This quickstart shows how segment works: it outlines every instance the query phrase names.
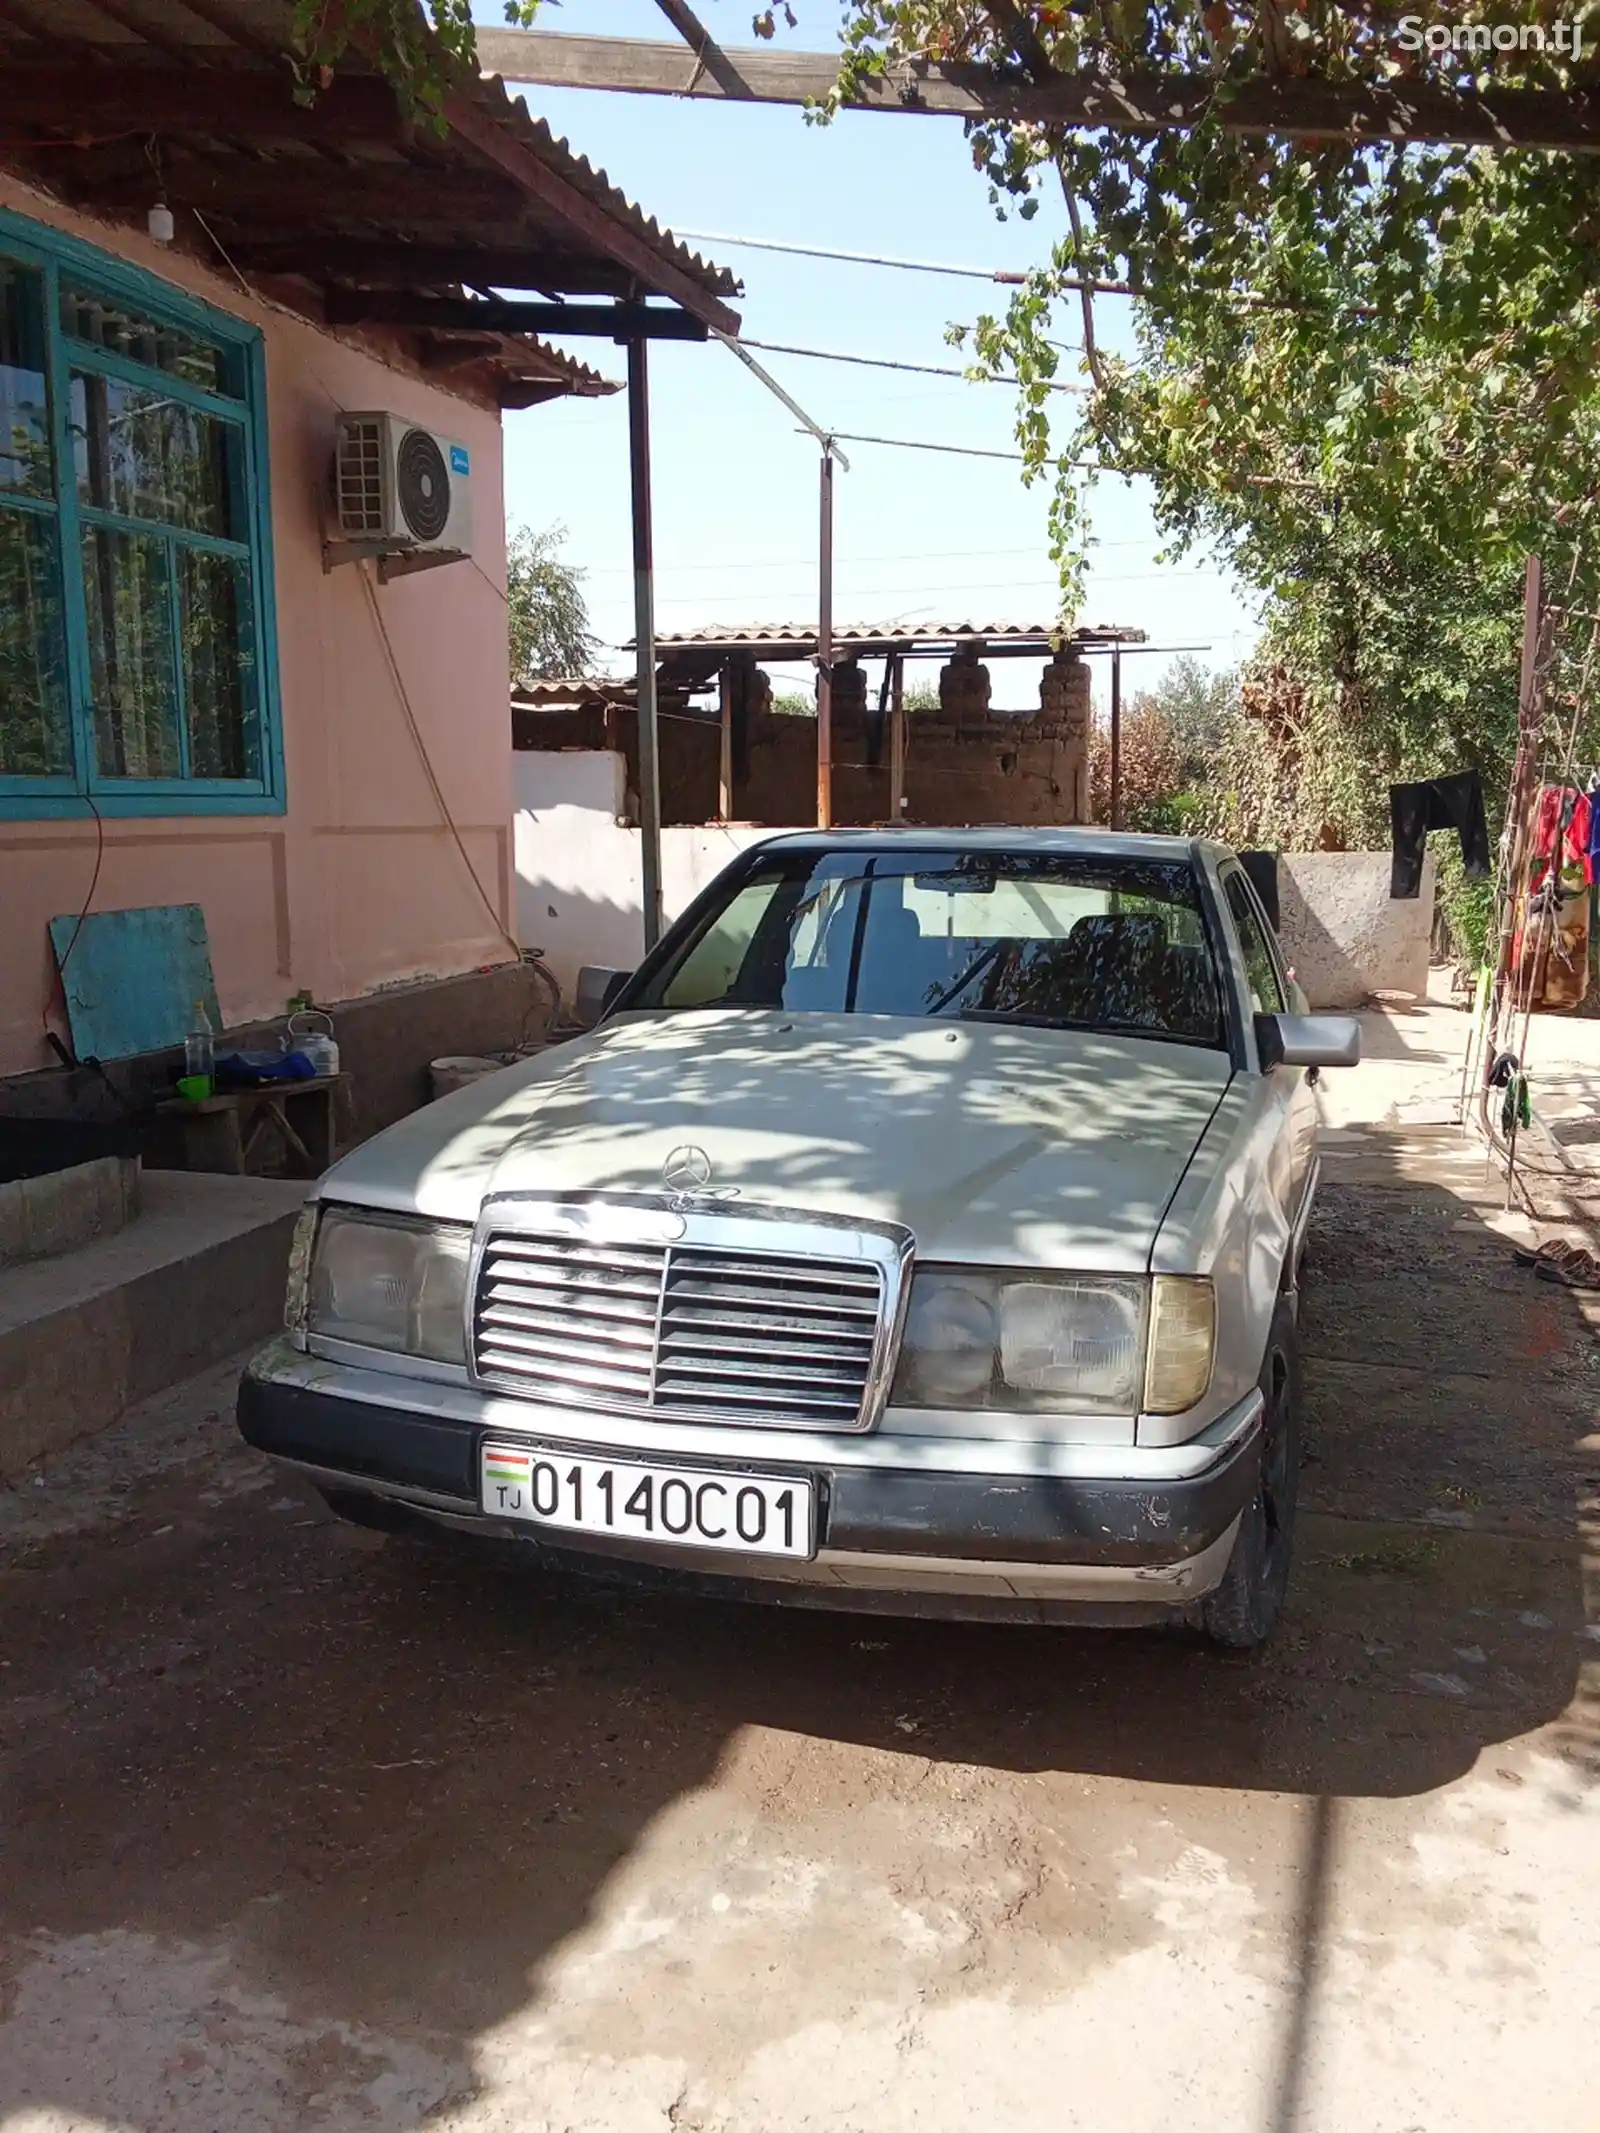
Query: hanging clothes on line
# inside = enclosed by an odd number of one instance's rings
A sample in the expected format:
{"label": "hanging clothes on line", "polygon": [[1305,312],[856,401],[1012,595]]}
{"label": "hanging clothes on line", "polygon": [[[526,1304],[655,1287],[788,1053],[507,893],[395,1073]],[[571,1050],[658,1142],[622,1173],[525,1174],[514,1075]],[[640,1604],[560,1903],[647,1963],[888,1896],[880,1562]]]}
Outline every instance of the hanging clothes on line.
{"label": "hanging clothes on line", "polygon": [[1533,849],[1525,893],[1520,897],[1512,949],[1512,970],[1521,1002],[1538,1010],[1567,1010],[1582,1003],[1589,986],[1590,887],[1594,877],[1592,842],[1596,812],[1589,795],[1572,786],[1548,785],[1541,789],[1534,816]]}
{"label": "hanging clothes on line", "polygon": [[1390,899],[1415,900],[1420,894],[1426,839],[1429,831],[1454,828],[1459,833],[1465,874],[1471,879],[1487,879],[1492,871],[1486,814],[1479,772],[1473,771],[1390,787],[1393,850]]}
{"label": "hanging clothes on line", "polygon": [[1551,785],[1542,788],[1535,821],[1534,844],[1535,861],[1531,885],[1536,891],[1555,870],[1569,889],[1590,885],[1594,877],[1591,855],[1592,811],[1589,796],[1575,787]]}

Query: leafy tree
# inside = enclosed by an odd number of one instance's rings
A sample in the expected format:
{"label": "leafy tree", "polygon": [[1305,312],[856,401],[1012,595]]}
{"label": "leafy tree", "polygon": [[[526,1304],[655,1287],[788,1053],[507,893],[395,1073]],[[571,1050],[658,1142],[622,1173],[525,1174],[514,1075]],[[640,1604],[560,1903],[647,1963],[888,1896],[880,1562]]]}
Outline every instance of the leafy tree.
{"label": "leafy tree", "polygon": [[[1223,123],[1234,95],[1261,82],[1322,85],[1331,96],[1388,85],[1470,100],[1485,87],[1584,88],[1600,51],[1600,6],[1543,0],[1459,0],[1447,10],[1453,37],[1401,38],[1396,15],[1315,0],[846,0],[844,67],[828,112],[848,102],[859,79],[905,60],[959,61],[1022,76],[1197,81],[1215,93],[1187,132],[1095,131],[1005,118],[968,125],[969,150],[999,212],[1032,216],[1046,198],[1064,208],[1065,235],[1002,313],[951,330],[980,375],[1015,377],[1025,479],[1052,482],[1052,538],[1068,621],[1080,605],[1092,469],[1147,474],[1174,554],[1202,539],[1270,597],[1265,653],[1226,739],[1222,806],[1271,834],[1269,816],[1327,841],[1372,834],[1387,776],[1472,762],[1503,769],[1515,683],[1517,573],[1525,552],[1543,554],[1559,600],[1580,611],[1600,610],[1600,545],[1594,541],[1600,414],[1600,158],[1565,153],[1235,135]],[[296,0],[314,61],[346,48],[354,23],[426,104],[426,67],[409,0]],[[1077,312],[1090,390],[1066,432],[1054,425],[1062,304]],[[1137,353],[1128,360],[1100,344],[1089,280],[1135,288]],[[471,48],[467,0],[425,0],[446,51]],[[1548,34],[1562,12],[1585,27],[1585,54]]]}
{"label": "leafy tree", "polygon": [[[340,62],[353,56],[376,63],[393,83],[410,110],[437,115],[441,111],[452,72],[476,72],[476,41],[469,0],[293,0],[293,25],[300,52],[302,93],[309,102]],[[511,18],[533,20],[536,1]]]}
{"label": "leafy tree", "polygon": [[561,525],[536,532],[524,527],[510,537],[507,556],[507,594],[510,628],[511,671],[514,681],[527,682],[540,677],[576,677],[590,672],[598,641],[590,630],[582,585],[585,573],[564,560],[560,552],[567,530]]}
{"label": "leafy tree", "polygon": [[[1190,833],[1198,828],[1207,810],[1207,793],[1239,715],[1238,675],[1233,669],[1208,669],[1191,655],[1177,655],[1154,687],[1136,692],[1122,713],[1120,747],[1122,821],[1128,829],[1164,833]],[[1101,719],[1091,730],[1089,753],[1090,804],[1095,820],[1110,820],[1110,736],[1108,720]]]}
{"label": "leafy tree", "polygon": [[[1587,610],[1600,606],[1600,551],[1594,539],[1600,406],[1600,159],[1569,154],[1234,136],[1221,123],[1233,93],[1262,80],[1429,87],[1466,98],[1483,86],[1567,87],[1589,75],[1569,48],[1496,50],[1487,29],[1513,11],[1469,0],[1449,20],[1479,34],[1445,49],[1406,50],[1387,11],[1360,14],[1324,0],[1266,6],[1162,0],[1129,6],[1009,0],[854,0],[845,79],[915,56],[1117,78],[1166,74],[1215,84],[1212,112],[1186,133],[1077,132],[1016,121],[971,126],[971,150],[999,211],[1030,215],[1049,194],[1064,201],[1067,234],[1002,314],[951,331],[982,374],[1015,376],[1026,476],[1054,480],[1052,527],[1070,616],[1082,581],[1091,466],[1148,474],[1173,553],[1203,539],[1271,596],[1252,716],[1234,723],[1225,810],[1270,834],[1273,819],[1323,842],[1378,835],[1383,785],[1390,776],[1478,763],[1496,779],[1505,769],[1514,706],[1520,561],[1543,554],[1559,601]],[[1051,429],[1062,303],[1079,312],[1090,390],[1069,433]],[[1116,281],[1139,291],[1133,359],[1102,347],[1083,279]],[[1528,4],[1518,21],[1553,23],[1554,7]]]}
{"label": "leafy tree", "polygon": [[1208,774],[1231,719],[1238,713],[1239,677],[1236,668],[1208,668],[1191,654],[1175,655],[1157,683],[1134,694],[1129,708],[1133,715],[1152,713],[1164,720],[1181,755],[1184,783],[1198,783]]}

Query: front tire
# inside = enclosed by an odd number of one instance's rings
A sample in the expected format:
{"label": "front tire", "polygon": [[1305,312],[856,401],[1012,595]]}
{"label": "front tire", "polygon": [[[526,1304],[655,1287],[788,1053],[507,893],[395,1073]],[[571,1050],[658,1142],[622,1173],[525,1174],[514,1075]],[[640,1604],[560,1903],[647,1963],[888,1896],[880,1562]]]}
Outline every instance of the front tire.
{"label": "front tire", "polygon": [[1201,1603],[1202,1627],[1212,1643],[1233,1650],[1256,1650],[1272,1636],[1281,1618],[1289,1578],[1299,1478],[1300,1367],[1296,1329],[1287,1303],[1280,1300],[1270,1332],[1260,1383],[1265,1403],[1260,1464],[1255,1491],[1243,1511],[1229,1564],[1218,1587]]}

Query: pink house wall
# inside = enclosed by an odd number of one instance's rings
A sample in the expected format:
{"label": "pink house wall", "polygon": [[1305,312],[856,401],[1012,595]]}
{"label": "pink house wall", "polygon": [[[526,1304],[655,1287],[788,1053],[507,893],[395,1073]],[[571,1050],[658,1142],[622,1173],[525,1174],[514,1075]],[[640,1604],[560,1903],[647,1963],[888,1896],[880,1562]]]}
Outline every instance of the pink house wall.
{"label": "pink house wall", "polygon": [[[499,926],[512,927],[510,735],[500,415],[387,365],[141,236],[74,213],[0,174],[0,205],[95,244],[262,328],[265,339],[286,814],[108,821],[94,909],[195,902],[204,908],[223,1017],[237,1023],[277,1013],[297,990],[336,1000],[408,979],[456,974],[511,955]],[[464,443],[472,456],[473,559],[374,587],[423,742],[492,916],[442,818],[402,707],[357,565],[322,571],[323,495],[339,409],[388,408]],[[53,1063],[42,1030],[53,974],[46,930],[50,918],[81,909],[95,866],[93,822],[0,822],[0,1075]]]}

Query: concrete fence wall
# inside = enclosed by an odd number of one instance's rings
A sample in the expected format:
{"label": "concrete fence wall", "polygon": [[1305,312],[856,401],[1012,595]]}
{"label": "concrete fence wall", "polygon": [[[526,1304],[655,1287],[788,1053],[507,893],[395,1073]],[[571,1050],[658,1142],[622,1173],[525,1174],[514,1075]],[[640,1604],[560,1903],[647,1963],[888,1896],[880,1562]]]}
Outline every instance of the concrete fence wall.
{"label": "concrete fence wall", "polygon": [[1434,904],[1435,862],[1428,854],[1418,899],[1395,902],[1389,895],[1391,856],[1387,851],[1282,854],[1279,865],[1280,935],[1287,956],[1313,1008],[1357,1008],[1381,991],[1422,997],[1426,991]]}
{"label": "concrete fence wall", "polygon": [[[638,830],[620,823],[626,767],[619,751],[518,752],[513,759],[516,809],[514,831],[518,928],[523,946],[542,949],[570,1002],[578,969],[587,963],[632,969],[643,954],[641,838]],[[662,883],[665,917],[670,923],[741,850],[774,834],[771,829],[751,826],[669,826],[662,831]]]}
{"label": "concrete fence wall", "polygon": [[[620,751],[519,751],[514,758],[518,928],[524,946],[542,948],[570,1000],[578,969],[586,963],[632,968],[643,954],[640,832],[620,822],[628,767]],[[1426,989],[1434,887],[1433,860],[1427,860],[1421,894],[1414,903],[1390,900],[1388,852],[1284,854],[1280,862],[1281,936],[1289,959],[1314,1008],[1356,1007],[1380,991],[1422,995]],[[736,854],[779,832],[768,826],[671,825],[662,832],[663,903],[670,923]]]}

